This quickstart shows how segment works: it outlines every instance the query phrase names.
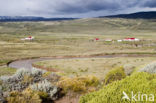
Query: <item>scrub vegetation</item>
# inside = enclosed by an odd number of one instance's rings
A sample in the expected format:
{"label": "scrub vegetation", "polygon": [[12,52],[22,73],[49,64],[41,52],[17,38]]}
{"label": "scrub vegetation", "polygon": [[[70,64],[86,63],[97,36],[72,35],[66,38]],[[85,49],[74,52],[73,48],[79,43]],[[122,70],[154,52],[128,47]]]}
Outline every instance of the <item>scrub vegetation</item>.
{"label": "scrub vegetation", "polygon": [[[150,64],[149,64],[143,68],[141,68],[138,72],[134,72],[131,76],[127,76],[126,78],[119,81],[115,81],[107,85],[104,85],[103,88],[98,91],[91,93],[90,93],[86,95],[81,97],[80,102],[81,103],[116,103],[129,103],[143,102],[149,103],[154,102],[154,101],[156,98],[155,96],[156,92],[155,88],[156,86],[156,75],[154,70],[156,69],[155,64],[156,66],[156,63],[154,62]],[[132,92],[137,95],[134,99],[130,97],[128,98],[131,100],[126,99],[122,99],[123,95],[123,90],[129,96],[133,95],[131,94]],[[112,71],[108,73],[113,75],[113,73]],[[120,73],[120,71],[117,72]]]}

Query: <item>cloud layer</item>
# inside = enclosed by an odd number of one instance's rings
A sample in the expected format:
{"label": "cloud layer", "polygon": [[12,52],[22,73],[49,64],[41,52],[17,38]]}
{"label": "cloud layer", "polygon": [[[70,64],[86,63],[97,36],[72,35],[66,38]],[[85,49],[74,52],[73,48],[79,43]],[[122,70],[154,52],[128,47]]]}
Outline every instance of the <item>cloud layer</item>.
{"label": "cloud layer", "polygon": [[128,13],[142,11],[156,11],[156,0],[0,0],[0,16],[35,16],[54,17],[94,17],[98,16],[115,14],[124,13]]}

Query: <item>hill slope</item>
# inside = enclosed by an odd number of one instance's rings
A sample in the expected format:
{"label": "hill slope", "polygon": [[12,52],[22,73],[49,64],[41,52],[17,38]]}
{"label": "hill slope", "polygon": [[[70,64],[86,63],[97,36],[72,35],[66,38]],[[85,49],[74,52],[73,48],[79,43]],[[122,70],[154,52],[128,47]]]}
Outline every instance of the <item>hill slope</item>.
{"label": "hill slope", "polygon": [[0,16],[0,21],[2,22],[15,21],[54,21],[67,20],[72,20],[76,18],[48,18],[40,17],[26,16]]}
{"label": "hill slope", "polygon": [[155,20],[145,20],[127,19],[120,19],[112,18],[114,19],[104,18],[93,18],[89,19],[82,19],[63,21],[58,21],[40,22],[4,22],[0,24],[0,34],[30,34],[28,33],[37,34],[47,34],[58,33],[83,34],[109,34],[127,34],[148,33],[148,34],[152,32],[153,33],[155,33],[156,31],[156,24]]}
{"label": "hill slope", "polygon": [[128,14],[122,14],[116,15],[104,16],[100,16],[100,18],[108,17],[109,18],[122,18],[135,19],[156,19],[156,11],[153,11],[149,12],[140,12]]}

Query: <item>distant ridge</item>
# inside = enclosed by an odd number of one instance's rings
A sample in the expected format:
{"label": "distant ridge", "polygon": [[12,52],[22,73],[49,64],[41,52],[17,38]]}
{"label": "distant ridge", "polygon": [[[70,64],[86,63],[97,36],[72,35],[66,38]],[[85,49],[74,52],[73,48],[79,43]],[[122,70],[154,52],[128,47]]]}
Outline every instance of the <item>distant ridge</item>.
{"label": "distant ridge", "polygon": [[56,21],[69,20],[73,20],[78,18],[47,18],[41,17],[27,16],[0,16],[0,22],[8,22],[21,21]]}
{"label": "distant ridge", "polygon": [[122,14],[116,15],[104,16],[100,16],[97,18],[121,18],[134,19],[156,19],[156,11],[152,11],[148,12],[140,12],[128,14]]}

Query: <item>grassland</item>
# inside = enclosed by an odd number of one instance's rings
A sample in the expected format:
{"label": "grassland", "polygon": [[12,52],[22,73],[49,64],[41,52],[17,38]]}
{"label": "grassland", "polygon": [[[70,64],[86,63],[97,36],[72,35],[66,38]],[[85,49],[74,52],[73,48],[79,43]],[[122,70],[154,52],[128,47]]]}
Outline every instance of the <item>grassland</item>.
{"label": "grassland", "polygon": [[[100,78],[100,79],[104,79],[106,73],[107,73],[114,68],[119,66],[123,66],[127,74],[130,74],[133,70],[151,62],[156,60],[152,56],[156,54],[156,24],[155,20],[146,20],[138,19],[134,20],[128,19],[91,18],[89,19],[82,19],[69,21],[65,21],[57,22],[59,21],[51,22],[0,22],[0,75],[9,75],[13,74],[16,70],[2,66],[13,60],[25,58],[43,57],[56,56],[68,56],[83,55],[81,56],[90,55],[118,54],[134,54],[137,56],[141,54],[149,54],[151,57],[131,57],[123,58],[125,57],[115,58],[105,58],[77,59],[57,60],[45,61],[37,63],[37,65],[51,68],[55,68],[62,72],[63,75],[68,76],[75,76],[94,75]],[[138,38],[142,41],[136,42],[118,42],[115,40],[126,38],[128,37],[133,37]],[[35,37],[35,40],[31,41],[21,41],[21,39],[30,36],[30,35]],[[113,39],[113,42],[106,42],[105,39]],[[95,42],[92,40],[99,37],[100,41]],[[119,83],[119,88],[121,82],[126,83],[128,81],[124,80]],[[88,102],[88,97],[83,98],[82,103],[86,98]],[[108,86],[103,88],[107,88],[109,92]],[[136,79],[140,82],[142,80]],[[103,89],[102,91],[108,91]],[[134,83],[137,85],[138,82]],[[135,80],[133,78],[131,81]],[[118,90],[118,85],[116,86]],[[146,83],[149,84],[149,82]]]}
{"label": "grassland", "polygon": [[[156,34],[155,36],[156,30],[156,24],[155,20],[143,20],[139,19],[135,20],[127,19],[115,19],[92,18],[88,19],[82,19],[69,21],[65,21],[57,22],[59,21],[51,22],[1,22],[0,25],[0,65],[4,65],[10,61],[23,58],[28,58],[48,56],[76,55],[87,55],[102,54],[119,53],[150,54],[154,54],[156,51]],[[143,40],[139,42],[124,42],[120,43],[116,42],[105,42],[104,40],[109,38],[114,40],[126,38],[127,37],[135,37]],[[35,40],[30,42],[31,41],[21,41],[21,39],[26,37],[30,35],[35,36]],[[95,38],[100,38],[100,41],[96,42],[91,41]],[[138,47],[134,46],[138,43]]]}
{"label": "grassland", "polygon": [[5,67],[0,67],[0,76],[7,75],[11,75],[15,73],[16,71],[16,69]]}
{"label": "grassland", "polygon": [[115,58],[97,58],[79,59],[66,59],[56,60],[44,61],[35,63],[35,65],[38,65],[40,67],[49,68],[49,70],[51,70],[56,69],[64,75],[72,77],[74,76],[78,76],[93,75],[100,78],[100,79],[104,79],[105,75],[111,70],[114,68],[118,67],[123,66],[127,75],[131,74],[131,72],[138,67],[144,66],[144,65],[148,64],[153,61],[156,60],[154,57],[146,57],[142,58],[138,57],[120,57]]}

